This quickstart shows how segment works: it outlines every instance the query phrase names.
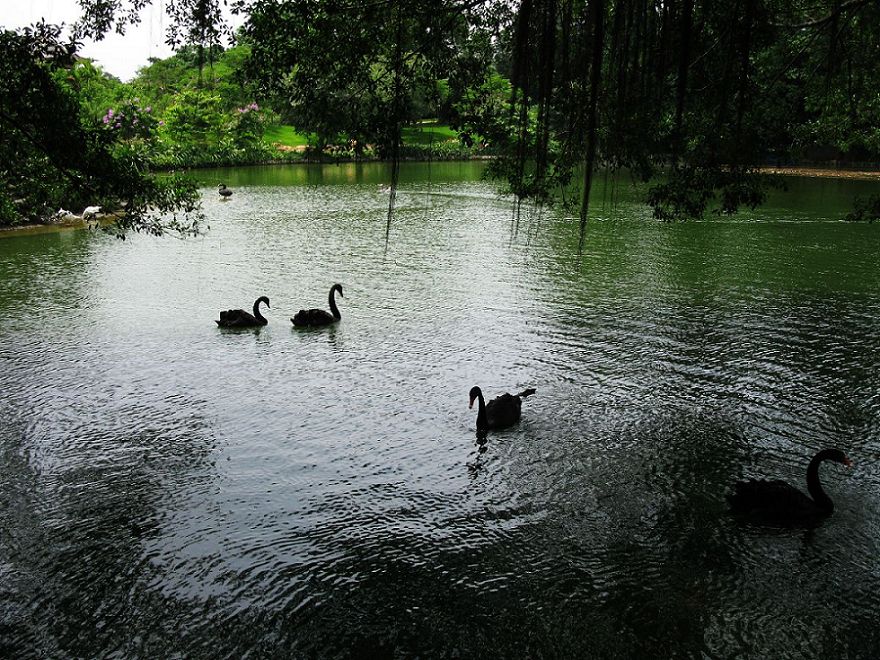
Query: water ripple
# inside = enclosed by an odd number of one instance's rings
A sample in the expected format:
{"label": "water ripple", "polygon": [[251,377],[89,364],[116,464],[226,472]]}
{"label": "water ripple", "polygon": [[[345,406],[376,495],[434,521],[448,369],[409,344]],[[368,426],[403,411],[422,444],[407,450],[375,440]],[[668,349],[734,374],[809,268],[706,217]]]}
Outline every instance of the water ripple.
{"label": "water ripple", "polygon": [[[572,222],[546,210],[512,219],[511,204],[474,177],[479,165],[434,164],[431,173],[405,168],[390,243],[384,244],[387,198],[376,192],[387,173],[377,165],[231,170],[226,181],[237,193],[228,203],[205,190],[211,233],[191,241],[70,232],[0,240],[0,416],[0,654],[12,657],[683,657],[872,657],[880,645],[874,621],[880,609],[880,498],[880,313],[877,229],[820,222],[842,198],[802,208],[796,189],[747,221],[657,225],[621,189],[616,206],[597,202],[584,256],[578,256]],[[812,531],[740,525],[725,514],[724,495],[738,478],[782,478],[801,488],[810,455],[823,446],[840,446],[856,460],[853,471],[824,466],[821,477],[838,505],[834,517]],[[476,383],[490,396],[534,386],[520,424],[477,445],[466,393]],[[318,331],[299,331],[287,320],[301,307],[323,306],[333,282],[343,283],[342,324]],[[218,309],[249,307],[259,294],[271,297],[268,327],[231,333],[213,327]]]}

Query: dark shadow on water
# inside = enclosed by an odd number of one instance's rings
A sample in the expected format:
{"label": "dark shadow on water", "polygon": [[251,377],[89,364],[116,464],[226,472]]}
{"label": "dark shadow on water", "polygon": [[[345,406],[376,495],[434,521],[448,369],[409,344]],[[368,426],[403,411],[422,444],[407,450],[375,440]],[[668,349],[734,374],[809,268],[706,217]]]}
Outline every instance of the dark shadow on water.
{"label": "dark shadow on water", "polygon": [[477,431],[475,445],[476,445],[475,456],[474,460],[467,462],[467,468],[472,478],[476,477],[484,467],[481,457],[487,452],[488,438],[486,431]]}
{"label": "dark shadow on water", "polygon": [[249,334],[259,335],[260,333],[266,326],[256,326],[234,327],[215,326],[215,328],[223,334]]}
{"label": "dark shadow on water", "polygon": [[[176,609],[178,621],[190,616],[194,602],[182,608],[173,596],[163,596],[152,586],[165,580],[164,558],[154,553],[162,535],[176,532],[169,528],[169,505],[176,493],[190,489],[196,481],[214,479],[213,454],[215,438],[207,422],[192,411],[166,416],[164,423],[145,405],[126,428],[107,421],[72,429],[72,449],[50,437],[51,447],[46,447],[44,438],[34,437],[28,421],[7,418],[0,432],[0,479],[4,485],[4,501],[0,508],[0,562],[8,572],[1,579],[4,605],[0,605],[0,654],[4,657],[86,657],[99,655],[140,656],[149,638],[159,656],[165,642],[149,628]],[[46,461],[63,463],[64,469],[47,469]],[[148,547],[154,555],[151,561],[143,560]]]}
{"label": "dark shadow on water", "polygon": [[341,321],[324,326],[312,327],[290,326],[292,334],[302,337],[304,339],[317,340],[319,337],[326,338],[328,345],[335,350],[342,350],[344,347],[344,331],[341,325]]}

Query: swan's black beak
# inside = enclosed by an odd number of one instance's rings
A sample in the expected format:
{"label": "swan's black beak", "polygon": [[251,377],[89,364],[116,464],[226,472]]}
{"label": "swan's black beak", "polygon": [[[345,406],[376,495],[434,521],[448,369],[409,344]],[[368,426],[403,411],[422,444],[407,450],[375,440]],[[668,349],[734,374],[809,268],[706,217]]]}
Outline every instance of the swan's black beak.
{"label": "swan's black beak", "polygon": [[472,396],[469,401],[469,409],[472,409],[473,405],[475,399]]}

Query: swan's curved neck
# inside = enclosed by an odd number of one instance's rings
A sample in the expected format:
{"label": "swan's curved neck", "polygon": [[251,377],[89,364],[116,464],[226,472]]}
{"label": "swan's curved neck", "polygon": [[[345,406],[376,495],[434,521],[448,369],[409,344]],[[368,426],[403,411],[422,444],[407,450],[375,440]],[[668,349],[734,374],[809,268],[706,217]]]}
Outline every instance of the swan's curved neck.
{"label": "swan's curved neck", "polygon": [[479,430],[483,430],[488,427],[488,423],[485,402],[481,390],[478,394],[478,405],[477,428]]}
{"label": "swan's curved neck", "polygon": [[826,457],[820,452],[810,462],[807,472],[807,487],[810,494],[817,505],[821,508],[831,510],[834,508],[833,502],[824,491],[819,479],[819,467]]}
{"label": "swan's curved neck", "polygon": [[335,297],[336,290],[334,286],[329,292],[328,299],[330,310],[332,314],[335,319],[341,319],[341,315],[336,304]]}
{"label": "swan's curved neck", "polygon": [[253,314],[256,319],[262,323],[267,323],[267,318],[263,317],[260,311],[260,306],[261,300],[256,300],[253,306]]}

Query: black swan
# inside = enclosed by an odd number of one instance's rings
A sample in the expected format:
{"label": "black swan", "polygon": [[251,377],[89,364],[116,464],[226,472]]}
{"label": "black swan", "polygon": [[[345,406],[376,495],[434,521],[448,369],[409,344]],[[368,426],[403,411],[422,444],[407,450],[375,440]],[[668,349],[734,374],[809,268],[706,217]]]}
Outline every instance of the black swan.
{"label": "black swan", "polygon": [[477,424],[478,431],[483,431],[489,429],[500,429],[508,427],[519,421],[521,416],[522,399],[536,393],[535,388],[529,388],[515,395],[505,393],[486,404],[481,389],[475,385],[470,391],[470,397],[469,408],[472,408],[475,400],[479,401]]}
{"label": "black swan", "polygon": [[341,316],[335,301],[335,293],[338,292],[340,296],[344,297],[341,284],[334,284],[331,288],[328,297],[331,312],[319,309],[300,310],[291,320],[294,326],[301,327],[312,327],[329,325],[340,320]]}
{"label": "black swan", "polygon": [[226,184],[222,183],[218,185],[218,191],[222,198],[227,199],[233,195],[233,191],[227,188]]}
{"label": "black swan", "polygon": [[267,319],[260,314],[259,306],[263,301],[270,309],[269,298],[265,296],[261,296],[254,302],[253,309],[253,315],[241,309],[229,310],[220,312],[220,319],[215,321],[220,327],[234,328],[241,327],[255,327],[267,324]]}
{"label": "black swan", "polygon": [[839,449],[824,449],[813,457],[807,469],[807,487],[812,499],[786,482],[779,480],[753,480],[736,482],[734,492],[726,496],[733,513],[745,515],[755,519],[780,523],[800,523],[814,521],[831,514],[834,508],[833,502],[823,490],[819,478],[819,467],[822,462],[828,460],[840,463],[847,467],[853,466],[851,460]]}

